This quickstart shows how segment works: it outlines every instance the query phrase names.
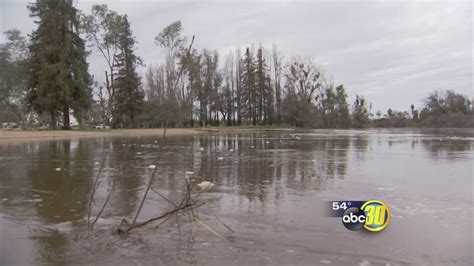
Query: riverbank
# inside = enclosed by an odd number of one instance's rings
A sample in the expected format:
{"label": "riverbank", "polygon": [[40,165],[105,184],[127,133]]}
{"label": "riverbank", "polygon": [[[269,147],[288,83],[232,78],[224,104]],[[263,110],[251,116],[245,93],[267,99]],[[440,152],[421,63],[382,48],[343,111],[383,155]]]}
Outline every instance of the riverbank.
{"label": "riverbank", "polygon": [[[23,141],[55,140],[77,138],[90,138],[113,137],[133,137],[156,136],[162,136],[164,129],[160,128],[154,129],[123,129],[101,130],[56,130],[38,131],[4,130],[0,130],[0,143],[5,143]],[[259,131],[290,131],[295,129],[287,128],[265,127],[210,127],[208,128],[171,128],[166,130],[166,136],[202,134],[212,132]]]}

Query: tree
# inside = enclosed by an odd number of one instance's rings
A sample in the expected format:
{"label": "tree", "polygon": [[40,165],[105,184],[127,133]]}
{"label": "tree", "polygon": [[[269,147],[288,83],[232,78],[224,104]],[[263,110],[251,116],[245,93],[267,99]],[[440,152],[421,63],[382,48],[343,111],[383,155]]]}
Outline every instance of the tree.
{"label": "tree", "polygon": [[284,108],[283,112],[288,122],[296,126],[307,127],[318,127],[321,123],[318,118],[318,110],[316,109],[315,102],[321,100],[316,97],[316,92],[320,90],[324,81],[321,73],[317,67],[313,63],[310,59],[293,58],[292,61],[287,64],[285,71],[287,94],[283,106]]}
{"label": "tree", "polygon": [[74,117],[81,123],[91,103],[91,78],[88,72],[84,42],[79,35],[79,22],[78,11],[73,5],[71,0],[40,0],[30,6],[31,16],[38,18],[38,27],[32,34],[29,49],[31,56],[29,67],[30,80],[28,85],[27,100],[28,106],[40,114],[46,112],[51,115],[51,128],[56,129],[57,115],[63,113],[63,129],[70,129],[70,112],[72,108]]}
{"label": "tree", "polygon": [[257,106],[256,83],[256,68],[255,61],[251,52],[250,53],[250,48],[247,48],[241,63],[242,71],[240,71],[241,89],[241,101],[242,115],[244,119],[246,119],[249,124],[256,125],[257,123]]}
{"label": "tree", "polygon": [[474,126],[473,114],[471,102],[468,97],[458,94],[451,90],[445,91],[436,91],[430,94],[425,100],[425,104],[420,114],[420,120],[421,126],[428,127],[470,127]]}
{"label": "tree", "polygon": [[324,95],[319,97],[323,97],[322,104],[322,114],[325,128],[347,128],[351,126],[351,121],[349,111],[349,106],[347,102],[347,95],[343,86],[344,85],[339,85],[334,90],[333,86],[329,86],[325,91]]}
{"label": "tree", "polygon": [[123,31],[123,16],[114,11],[108,9],[107,5],[93,5],[92,7],[91,14],[82,16],[82,23],[86,38],[90,45],[98,50],[104,59],[107,65],[107,70],[105,70],[105,79],[104,84],[107,94],[106,96],[102,91],[102,86],[97,87],[100,89],[97,93],[99,100],[107,105],[105,116],[104,123],[108,125],[116,126],[118,112],[117,111],[117,103],[114,83],[117,70],[117,58],[120,48],[120,36]]}
{"label": "tree", "polygon": [[352,118],[353,126],[356,128],[364,128],[368,127],[370,123],[366,100],[363,96],[356,95],[356,99],[353,105]]}
{"label": "tree", "polygon": [[118,72],[115,80],[114,81],[115,85],[114,85],[117,95],[117,110],[121,117],[123,117],[124,123],[127,127],[136,127],[136,118],[140,112],[144,98],[144,94],[141,87],[141,82],[136,70],[137,65],[141,64],[141,59],[134,54],[135,45],[135,41],[132,34],[126,14],[122,20],[123,25],[119,37],[119,47],[120,51],[117,57],[117,63]]}
{"label": "tree", "polygon": [[262,124],[271,124],[273,120],[274,112],[274,108],[273,91],[271,86],[270,73],[263,54],[263,49],[260,45],[260,47],[257,51],[256,66],[256,91],[258,112],[257,121]]}
{"label": "tree", "polygon": [[277,123],[281,123],[282,101],[281,83],[282,69],[282,57],[280,56],[276,46],[274,43],[272,52],[273,66],[273,81],[275,96],[276,106],[275,104],[276,110],[276,119]]}
{"label": "tree", "polygon": [[0,44],[0,65],[2,66],[0,69],[0,111],[0,121],[10,122],[15,121],[21,121],[21,125],[24,130],[27,126],[27,111],[22,101],[27,88],[27,63],[29,58],[26,38],[22,36],[19,30],[13,29],[5,32],[7,42],[4,44]]}

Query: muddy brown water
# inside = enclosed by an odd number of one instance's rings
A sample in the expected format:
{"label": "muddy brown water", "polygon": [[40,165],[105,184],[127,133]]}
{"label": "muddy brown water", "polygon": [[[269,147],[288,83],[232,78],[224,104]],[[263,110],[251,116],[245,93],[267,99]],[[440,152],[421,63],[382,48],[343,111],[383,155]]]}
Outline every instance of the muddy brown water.
{"label": "muddy brown water", "polygon": [[[78,139],[0,144],[0,265],[29,265],[33,264],[60,265],[76,264],[159,265],[462,265],[473,265],[473,158],[474,129],[431,130],[404,129],[354,131],[320,130],[296,132],[261,132],[209,134],[192,136],[169,136],[165,143],[161,137]],[[196,210],[198,218],[222,237],[217,237],[198,224],[188,222],[188,212],[173,217],[157,228],[155,223],[132,232],[127,236],[119,236],[114,232],[123,217],[132,220],[152,172],[151,163],[159,167],[152,188],[176,203],[186,192],[184,176],[189,178],[193,192],[198,194],[200,181],[209,181],[217,184],[200,197],[207,204]],[[340,200],[365,200],[379,199],[389,205],[392,215],[389,227],[379,233],[353,232],[344,228],[340,219],[325,216],[325,201]],[[110,190],[114,188],[110,201],[91,233],[87,228],[87,204],[101,160],[107,155],[99,180],[92,215],[97,215]],[[172,205],[151,191],[138,221],[150,218],[172,209]]]}

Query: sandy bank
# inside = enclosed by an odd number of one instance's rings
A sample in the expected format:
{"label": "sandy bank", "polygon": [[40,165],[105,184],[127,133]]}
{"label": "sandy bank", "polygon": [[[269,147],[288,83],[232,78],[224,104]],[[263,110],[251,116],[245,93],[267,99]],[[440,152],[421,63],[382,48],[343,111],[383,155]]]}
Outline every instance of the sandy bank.
{"label": "sandy bank", "polygon": [[[53,131],[18,131],[0,130],[0,144],[22,141],[58,140],[60,139],[81,138],[121,137],[161,136],[163,133],[163,129],[123,129],[119,130],[73,130],[65,131],[61,130]],[[222,128],[175,128],[167,129],[167,136],[200,134],[218,132],[236,132],[259,131],[290,130],[293,129],[251,128],[238,127],[234,128],[230,127],[224,127]]]}

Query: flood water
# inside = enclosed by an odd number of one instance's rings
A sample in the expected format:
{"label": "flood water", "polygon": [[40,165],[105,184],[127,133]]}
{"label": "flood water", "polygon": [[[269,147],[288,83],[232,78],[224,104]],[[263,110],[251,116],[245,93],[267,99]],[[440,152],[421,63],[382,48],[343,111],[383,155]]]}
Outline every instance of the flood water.
{"label": "flood water", "polygon": [[[404,129],[352,131],[322,130],[295,132],[216,133],[190,136],[168,136],[165,142],[161,137],[78,139],[0,144],[0,265],[56,264],[185,265],[413,265],[473,265],[473,192],[474,130],[434,130]],[[206,204],[195,210],[200,220],[222,237],[217,236],[198,223],[189,221],[189,211],[174,216],[157,228],[158,222],[133,231],[127,237],[115,233],[122,219],[132,220],[139,206],[153,170],[148,168],[152,164],[157,166],[156,176],[138,221],[158,216],[174,207],[157,193],[177,203],[186,193],[185,177],[189,178],[192,193],[198,194],[200,181],[211,181],[216,185],[199,196]],[[392,215],[389,227],[378,233],[348,231],[339,218],[325,216],[325,201],[365,200],[379,199],[389,206]],[[110,201],[91,232],[87,227],[87,205],[102,159],[104,164],[98,183],[91,215],[97,216],[111,189]]]}

